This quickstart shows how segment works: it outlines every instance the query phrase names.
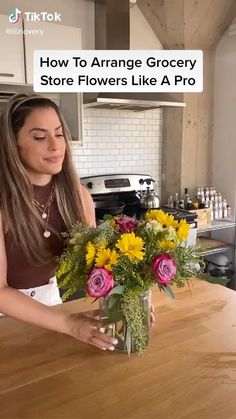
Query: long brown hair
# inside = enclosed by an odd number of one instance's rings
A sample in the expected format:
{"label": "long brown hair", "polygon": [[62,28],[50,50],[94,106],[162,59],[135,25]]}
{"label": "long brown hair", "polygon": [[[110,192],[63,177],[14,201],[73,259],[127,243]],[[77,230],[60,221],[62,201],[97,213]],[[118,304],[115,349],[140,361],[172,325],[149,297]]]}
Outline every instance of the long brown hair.
{"label": "long brown hair", "polygon": [[33,195],[33,188],[26,170],[20,158],[17,147],[17,135],[21,127],[24,125],[26,117],[34,110],[38,108],[52,108],[56,111],[61,123],[66,145],[65,156],[61,172],[53,176],[55,183],[55,191],[58,208],[65,224],[68,229],[77,221],[87,224],[79,179],[73,166],[69,142],[71,139],[67,126],[61,113],[57,105],[49,99],[37,95],[17,94],[10,99],[4,111],[1,116],[0,123],[0,210],[2,214],[5,228],[15,244],[19,246],[30,263],[35,264],[43,264],[49,261],[51,258],[45,246],[40,227],[43,225],[42,219],[38,213],[32,201]]}

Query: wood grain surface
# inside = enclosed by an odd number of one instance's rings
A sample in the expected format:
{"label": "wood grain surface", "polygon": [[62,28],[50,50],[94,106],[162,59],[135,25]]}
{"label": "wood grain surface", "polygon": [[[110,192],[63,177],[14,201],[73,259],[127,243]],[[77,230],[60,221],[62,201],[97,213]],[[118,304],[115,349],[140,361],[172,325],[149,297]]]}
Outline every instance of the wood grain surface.
{"label": "wood grain surface", "polygon": [[[136,355],[129,357],[125,354],[100,351],[67,336],[38,328],[5,318],[0,320],[0,418],[9,419],[109,419],[236,419],[236,292],[223,287],[192,280],[191,295],[187,287],[177,291],[175,301],[170,301],[166,296],[155,289],[153,293],[153,301],[156,308],[157,326],[152,330],[150,343],[144,355],[140,357]],[[91,309],[91,301],[77,300],[55,308],[72,312]]]}

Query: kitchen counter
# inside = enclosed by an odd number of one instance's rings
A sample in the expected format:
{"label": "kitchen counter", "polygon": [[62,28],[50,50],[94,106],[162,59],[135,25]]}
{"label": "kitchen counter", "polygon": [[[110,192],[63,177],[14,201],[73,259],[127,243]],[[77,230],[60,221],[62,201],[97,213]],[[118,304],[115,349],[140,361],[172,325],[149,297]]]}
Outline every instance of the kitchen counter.
{"label": "kitchen counter", "polygon": [[[153,300],[156,307],[157,325],[152,331],[149,347],[143,356],[133,355],[129,358],[126,354],[101,351],[83,344],[70,337],[25,324],[6,318],[0,319],[0,418],[9,419],[79,419],[122,419],[236,419],[236,292],[223,287],[199,281],[192,281],[192,293],[186,288],[178,290],[175,301],[170,300],[156,289],[153,294]],[[73,312],[91,309],[90,301],[77,300],[61,305],[60,309]]]}

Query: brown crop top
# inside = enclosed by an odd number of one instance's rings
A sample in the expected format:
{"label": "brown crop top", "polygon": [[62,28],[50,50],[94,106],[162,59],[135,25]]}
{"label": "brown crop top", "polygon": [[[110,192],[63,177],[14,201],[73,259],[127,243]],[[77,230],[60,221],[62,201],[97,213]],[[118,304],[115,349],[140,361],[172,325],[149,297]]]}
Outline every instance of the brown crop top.
{"label": "brown crop top", "polygon": [[[7,260],[7,279],[8,285],[14,288],[23,289],[41,286],[47,284],[50,278],[54,276],[57,266],[56,261],[40,266],[31,266],[22,252],[15,244],[13,247],[7,234],[5,235],[5,241]],[[49,223],[57,232],[61,233],[66,231],[66,227],[59,211],[55,197],[51,205]],[[52,233],[50,237],[44,239],[48,244],[51,252],[53,256],[59,256],[62,254],[64,246],[64,240]],[[50,183],[44,186],[34,186],[34,198],[41,204],[47,201],[51,193],[52,181]]]}

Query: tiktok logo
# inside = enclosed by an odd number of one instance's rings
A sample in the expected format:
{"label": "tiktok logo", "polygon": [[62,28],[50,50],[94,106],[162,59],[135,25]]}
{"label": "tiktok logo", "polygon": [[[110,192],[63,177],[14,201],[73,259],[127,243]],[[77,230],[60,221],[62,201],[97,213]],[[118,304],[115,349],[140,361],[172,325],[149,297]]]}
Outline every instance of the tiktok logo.
{"label": "tiktok logo", "polygon": [[22,14],[22,12],[17,8],[15,8],[12,14],[11,12],[8,16],[8,20],[9,22],[14,24],[18,22],[19,19]]}

